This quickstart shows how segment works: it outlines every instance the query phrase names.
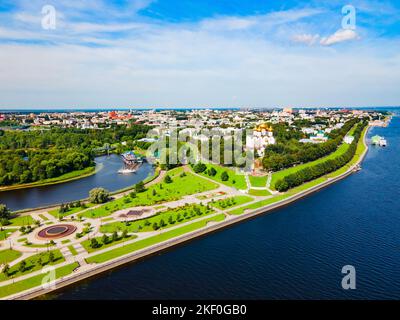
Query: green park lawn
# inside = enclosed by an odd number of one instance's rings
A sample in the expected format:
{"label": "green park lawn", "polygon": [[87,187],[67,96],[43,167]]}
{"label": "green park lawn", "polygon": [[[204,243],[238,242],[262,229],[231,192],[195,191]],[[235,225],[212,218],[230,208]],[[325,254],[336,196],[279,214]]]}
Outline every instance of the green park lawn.
{"label": "green park lawn", "polygon": [[[230,187],[233,187],[240,190],[246,190],[247,188],[245,177],[243,174],[237,174],[235,170],[231,168],[219,166],[220,165],[215,165],[207,164],[207,169],[202,173],[199,174],[218,182],[226,185]],[[221,175],[225,170],[230,178],[226,181],[222,181],[221,179]],[[209,176],[207,173],[208,169],[210,169],[213,167],[216,171],[217,172],[215,176]]]}
{"label": "green park lawn", "polygon": [[34,219],[29,215],[25,215],[27,216],[18,216],[9,220],[10,224],[9,226],[22,226],[33,225],[34,223]]}
{"label": "green park lawn", "polygon": [[78,255],[78,254],[77,250],[72,246],[74,245],[69,245],[68,248],[69,250],[72,254],[74,256]]}
{"label": "green park lawn", "polygon": [[80,214],[80,216],[91,218],[105,217],[119,210],[139,206],[148,206],[165,202],[179,200],[184,196],[209,191],[218,188],[218,185],[191,173],[186,173],[182,177],[183,168],[176,168],[169,171],[168,175],[172,178],[172,183],[166,183],[164,182],[156,184],[150,187],[143,192],[136,194],[136,199],[128,195],[116,200],[111,201],[95,209],[86,211]]}
{"label": "green park lawn", "polygon": [[48,221],[49,220],[45,215],[41,214],[39,214],[39,217],[44,221]]}
{"label": "green park lawn", "polygon": [[[189,221],[214,213],[214,210],[205,206],[194,204],[172,209],[160,212],[153,216],[148,218],[127,222],[117,222],[111,223],[101,226],[100,231],[103,233],[112,233],[126,230],[130,233],[137,232],[143,232],[154,231],[154,223],[157,223],[157,230],[162,229],[169,228],[180,224]],[[164,222],[164,226],[160,228],[162,219]]]}
{"label": "green park lawn", "polygon": [[94,238],[96,239],[98,243],[98,247],[96,248],[92,248],[91,245],[91,240],[86,240],[80,243],[85,249],[86,251],[90,253],[107,248],[118,244],[121,243],[135,239],[138,236],[134,235],[130,235],[125,238],[121,237],[118,238],[118,240],[112,241],[110,236],[109,238],[109,242],[105,243],[103,243],[103,241],[102,237],[98,237]]}
{"label": "green park lawn", "polygon": [[9,228],[7,229],[1,230],[0,233],[0,241],[2,241],[6,239],[14,232],[18,230],[17,228]]}
{"label": "green park lawn", "polygon": [[255,176],[249,175],[249,177],[250,183],[252,187],[266,187],[267,179],[268,181],[268,176]]}
{"label": "green park lawn", "polygon": [[116,249],[87,258],[85,259],[89,263],[100,263],[105,262],[118,257],[131,253],[158,243],[165,241],[196,230],[206,226],[210,221],[219,222],[225,220],[225,215],[221,214],[220,215],[199,221],[174,229],[164,232],[158,235],[154,236],[141,240],[135,242]]}
{"label": "green park lawn", "polygon": [[[0,287],[0,298],[6,297],[10,295],[30,289],[41,285],[43,280],[44,274],[40,274],[35,276],[10,284]],[[72,273],[74,269],[80,266],[77,262],[55,269],[56,279],[66,276]]]}
{"label": "green park lawn", "polygon": [[83,206],[70,208],[65,213],[61,214],[59,212],[59,208],[47,212],[56,218],[58,218],[59,216],[66,217],[64,216],[69,216],[73,214],[79,213],[79,212],[92,207],[96,205],[97,204],[90,203],[88,203]]}
{"label": "green park lawn", "polygon": [[17,259],[22,256],[22,253],[18,251],[10,249],[6,249],[8,250],[4,250],[0,251],[0,265],[3,264],[9,263]]}
{"label": "green park lawn", "polygon": [[252,197],[246,196],[234,196],[236,197],[231,197],[226,199],[222,199],[215,202],[211,202],[210,204],[215,207],[221,210],[223,210],[237,206],[241,205],[254,200]]}
{"label": "green park lawn", "polygon": [[[66,260],[64,258],[59,250],[52,250],[54,257],[54,261],[52,262],[49,261],[49,252],[45,252],[34,255],[25,259],[26,265],[25,270],[21,272],[20,268],[21,262],[15,265],[10,268],[10,272],[8,277],[3,273],[0,274],[0,281],[4,281],[11,278],[16,278],[20,276],[28,274],[41,269],[46,265],[56,265]],[[39,264],[39,258],[41,258],[43,262],[43,266]]]}
{"label": "green park lawn", "polygon": [[270,196],[271,194],[268,190],[264,189],[260,190],[262,189],[250,189],[248,193],[253,196]]}

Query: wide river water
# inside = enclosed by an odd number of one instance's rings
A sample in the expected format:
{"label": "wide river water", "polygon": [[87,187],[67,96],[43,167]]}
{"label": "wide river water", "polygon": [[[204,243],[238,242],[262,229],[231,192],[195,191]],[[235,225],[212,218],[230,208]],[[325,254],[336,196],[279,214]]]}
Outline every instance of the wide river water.
{"label": "wide river water", "polygon": [[[388,139],[388,148],[371,147],[362,165],[363,170],[319,192],[286,207],[210,235],[144,260],[104,274],[96,278],[78,284],[48,297],[58,299],[295,299],[400,299],[400,119],[396,116],[388,128],[372,128],[367,137],[378,134]],[[342,268],[346,265],[353,265],[356,270],[356,290],[345,291],[341,288]]]}
{"label": "wide river water", "polygon": [[96,158],[96,166],[98,171],[93,175],[80,179],[65,183],[33,188],[15,190],[0,192],[0,203],[5,203],[11,210],[17,210],[40,207],[55,204],[59,204],[81,199],[87,198],[90,190],[96,187],[103,187],[110,191],[116,191],[131,186],[144,179],[154,172],[152,165],[145,163],[140,167],[136,173],[125,175],[118,174],[118,170],[123,167],[123,163],[120,157],[114,154],[109,156],[104,156]]}

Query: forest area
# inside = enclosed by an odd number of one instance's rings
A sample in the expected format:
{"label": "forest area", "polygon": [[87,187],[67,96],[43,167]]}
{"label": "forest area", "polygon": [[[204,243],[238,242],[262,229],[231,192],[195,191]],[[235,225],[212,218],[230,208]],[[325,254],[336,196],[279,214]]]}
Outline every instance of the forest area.
{"label": "forest area", "polygon": [[125,141],[131,145],[136,140],[145,137],[150,128],[149,126],[134,124],[130,127],[122,126],[114,126],[110,128],[100,130],[88,129],[84,130],[72,128],[55,128],[44,130],[32,130],[28,131],[10,130],[0,130],[0,186],[5,186],[35,182],[58,177],[65,174],[78,170],[82,170],[95,165],[94,160],[96,154],[94,150],[102,147],[106,144],[113,144]]}

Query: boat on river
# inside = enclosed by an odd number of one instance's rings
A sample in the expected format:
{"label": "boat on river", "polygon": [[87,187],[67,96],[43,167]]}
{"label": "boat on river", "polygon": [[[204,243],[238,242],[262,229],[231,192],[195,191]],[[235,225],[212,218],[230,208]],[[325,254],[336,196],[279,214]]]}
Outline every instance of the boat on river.
{"label": "boat on river", "polygon": [[136,171],[135,169],[129,168],[124,168],[117,171],[119,172],[117,173],[122,174],[128,174],[135,173]]}

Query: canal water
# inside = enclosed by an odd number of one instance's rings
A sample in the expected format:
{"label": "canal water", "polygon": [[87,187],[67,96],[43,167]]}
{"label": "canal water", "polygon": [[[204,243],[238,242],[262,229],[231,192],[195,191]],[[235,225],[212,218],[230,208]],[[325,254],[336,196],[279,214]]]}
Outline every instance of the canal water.
{"label": "canal water", "polygon": [[[108,273],[66,289],[49,297],[55,299],[400,299],[400,118],[394,118],[389,128],[373,128],[369,133],[369,138],[376,134],[383,136],[388,140],[388,148],[371,147],[362,165],[363,170],[315,194],[279,210],[196,240],[161,254]],[[347,264],[356,268],[356,290],[345,291],[341,288],[342,268]]]}
{"label": "canal water", "polygon": [[90,190],[97,187],[102,187],[110,191],[116,191],[133,185],[154,173],[154,170],[151,164],[143,163],[136,173],[126,175],[118,174],[118,170],[123,167],[123,162],[119,156],[114,154],[109,156],[104,156],[96,158],[96,166],[98,170],[94,175],[88,177],[65,183],[27,189],[13,190],[4,192],[0,192],[0,203],[6,204],[11,210],[18,210],[45,206],[55,204],[64,203],[76,200],[87,198]]}

